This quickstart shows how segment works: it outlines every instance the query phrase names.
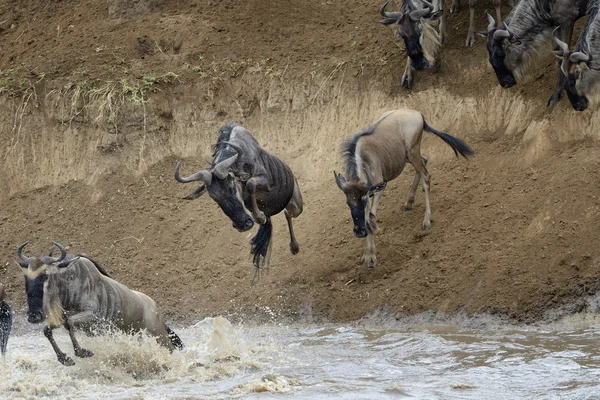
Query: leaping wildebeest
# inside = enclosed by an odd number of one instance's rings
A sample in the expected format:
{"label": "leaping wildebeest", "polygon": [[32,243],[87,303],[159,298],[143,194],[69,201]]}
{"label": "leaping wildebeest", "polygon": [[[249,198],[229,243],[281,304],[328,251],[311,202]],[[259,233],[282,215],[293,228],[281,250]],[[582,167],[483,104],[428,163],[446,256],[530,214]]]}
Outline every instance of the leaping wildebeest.
{"label": "leaping wildebeest", "polygon": [[555,37],[554,39],[559,49],[553,53],[561,60],[561,70],[565,77],[565,90],[573,108],[578,111],[583,111],[587,109],[589,103],[596,104],[600,101],[600,17],[599,8],[600,4],[597,0],[589,14],[588,20],[581,33],[578,42],[572,51],[569,50],[569,45]]}
{"label": "leaping wildebeest", "polygon": [[212,165],[207,169],[203,169],[187,177],[180,177],[181,160],[177,165],[175,171],[175,179],[182,183],[198,181],[203,182],[193,193],[185,198],[189,200],[196,199],[206,192],[231,220],[234,228],[241,232],[251,229],[255,221],[261,225],[258,232],[251,240],[251,252],[256,273],[269,266],[272,231],[271,217],[283,211],[289,228],[291,254],[299,253],[299,246],[293,231],[292,218],[298,217],[303,211],[302,197],[296,178],[287,164],[261,146],[246,128],[233,123],[220,127],[220,134],[214,148]]}
{"label": "leaping wildebeest", "polygon": [[[172,351],[176,348],[182,349],[183,345],[180,339],[166,324],[154,301],[143,293],[132,290],[109,277],[105,269],[88,257],[80,254],[67,254],[66,249],[60,244],[53,242],[60,251],[60,256],[25,257],[22,252],[28,241],[17,248],[18,263],[24,271],[26,283],[34,281],[42,282],[42,286],[33,284],[27,292],[30,322],[41,322],[45,316],[47,324],[44,329],[44,334],[50,342],[60,362],[68,366],[74,365],[74,361],[60,350],[53,337],[52,330],[63,325],[67,329],[74,348],[75,355],[79,357],[90,357],[94,353],[81,347],[73,333],[77,328],[94,333],[114,328],[126,333],[145,332],[156,338],[158,343]],[[32,308],[41,305],[42,309]]]}
{"label": "leaping wildebeest", "polygon": [[0,352],[4,360],[6,351],[8,339],[12,328],[12,311],[10,306],[5,300],[5,291],[4,286],[0,283]]}
{"label": "leaping wildebeest", "polygon": [[[489,23],[487,31],[483,33],[487,38],[487,47],[490,63],[494,70],[500,85],[504,88],[509,88],[515,85],[518,79],[522,78],[527,68],[532,61],[532,56],[540,51],[540,47],[551,34],[556,26],[560,26],[558,36],[564,43],[570,43],[575,22],[589,11],[590,0],[521,0],[509,14],[507,20],[500,28],[496,28],[496,23],[493,17],[487,13]],[[565,79],[559,68],[556,88],[548,102],[548,107],[554,107],[561,98]]]}
{"label": "leaping wildebeest", "polygon": [[376,230],[376,211],[383,192],[388,182],[399,176],[408,161],[415,169],[415,177],[404,210],[410,210],[414,202],[416,190],[421,180],[425,194],[425,214],[423,222],[423,229],[431,229],[431,214],[429,196],[429,174],[426,168],[427,159],[421,155],[420,148],[423,130],[432,133],[439,137],[453,149],[456,155],[460,154],[464,157],[474,154],[473,150],[461,140],[449,134],[437,130],[430,126],[420,112],[405,108],[384,113],[377,121],[342,144],[341,149],[347,178],[334,171],[337,186],[344,192],[353,219],[355,236],[366,239],[366,246],[361,261],[367,267],[375,267],[377,262],[373,232]]}
{"label": "leaping wildebeest", "polygon": [[[403,38],[408,58],[405,71],[401,79],[401,86],[411,88],[413,81],[412,74],[415,69],[421,71],[429,69],[432,64],[436,72],[440,67],[440,54],[441,44],[445,39],[445,28],[443,16],[442,0],[435,0],[435,6],[426,0],[403,0],[401,12],[387,12],[385,7],[389,4],[389,0],[380,7],[380,14],[386,18],[377,22],[386,26],[397,24],[398,28],[397,35]],[[440,19],[439,32],[431,23]]]}

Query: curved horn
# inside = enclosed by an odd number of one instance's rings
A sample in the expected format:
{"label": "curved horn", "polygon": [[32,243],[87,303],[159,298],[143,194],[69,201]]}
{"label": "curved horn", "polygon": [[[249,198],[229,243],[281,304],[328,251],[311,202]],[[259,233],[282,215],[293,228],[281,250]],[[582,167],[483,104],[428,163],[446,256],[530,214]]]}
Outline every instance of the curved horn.
{"label": "curved horn", "polygon": [[344,192],[347,185],[345,178],[339,173],[337,173],[334,169],[334,175],[337,186]]}
{"label": "curved horn", "polygon": [[432,11],[434,10],[434,8],[433,4],[429,2],[426,0],[422,0],[422,3]]}
{"label": "curved horn", "polygon": [[54,246],[55,246],[59,249],[61,253],[60,256],[56,257],[48,256],[44,256],[40,257],[40,260],[43,264],[48,265],[59,262],[64,260],[67,255],[67,252],[65,248],[60,244],[56,242],[52,242]]}
{"label": "curved horn", "polygon": [[486,13],[488,21],[489,25],[488,23],[487,31],[489,32],[493,30],[496,26],[496,23],[494,18],[489,13],[487,9],[486,9],[485,13]]}
{"label": "curved horn", "polygon": [[568,53],[569,49],[567,44],[558,38],[556,37],[553,38],[562,53],[564,54]]}
{"label": "curved horn", "polygon": [[223,179],[227,176],[229,172],[229,168],[233,165],[239,156],[239,152],[237,154],[233,156],[218,163],[214,168],[214,173],[219,179]]}
{"label": "curved horn", "polygon": [[24,268],[27,268],[29,264],[35,261],[35,257],[25,257],[22,253],[23,248],[30,242],[27,241],[18,246],[17,252],[17,256],[18,256],[20,260],[19,265]]}
{"label": "curved horn", "polygon": [[391,1],[389,0],[380,7],[380,14],[385,17],[398,20],[402,17],[402,13],[400,12],[386,12],[385,9],[389,3]]}
{"label": "curved horn", "polygon": [[586,54],[582,52],[573,52],[570,57],[571,62],[576,63],[585,62],[587,63],[590,59],[589,55]]}
{"label": "curved horn", "polygon": [[417,21],[421,18],[426,16],[431,13],[431,10],[428,8],[421,8],[423,9],[418,9],[411,12],[409,13],[410,17],[413,21]]}
{"label": "curved horn", "polygon": [[507,30],[499,29],[495,31],[493,37],[496,40],[510,39],[511,35]]}
{"label": "curved horn", "polygon": [[222,143],[227,145],[231,147],[241,156],[243,152],[242,148],[232,143],[227,141],[223,141]]}
{"label": "curved horn", "polygon": [[207,170],[201,170],[194,174],[187,177],[181,177],[179,173],[180,166],[183,161],[179,161],[176,167],[175,172],[175,179],[179,182],[183,183],[187,183],[195,181],[200,181],[204,182],[206,186],[210,186],[212,179],[212,173]]}

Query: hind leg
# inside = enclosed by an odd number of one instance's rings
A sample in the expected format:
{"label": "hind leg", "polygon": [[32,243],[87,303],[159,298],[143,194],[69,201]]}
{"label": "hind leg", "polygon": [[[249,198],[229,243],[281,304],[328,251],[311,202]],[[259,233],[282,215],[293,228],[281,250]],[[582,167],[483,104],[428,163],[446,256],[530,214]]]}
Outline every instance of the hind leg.
{"label": "hind leg", "polygon": [[303,203],[301,193],[298,186],[297,182],[295,179],[294,189],[293,193],[292,198],[286,207],[284,211],[285,216],[288,224],[290,239],[290,249],[291,253],[295,255],[299,252],[299,246],[294,234],[292,220],[292,218],[296,218],[302,213],[303,209]]}
{"label": "hind leg", "polygon": [[[421,177],[417,170],[415,168],[415,176],[409,195],[407,202],[404,208],[404,211],[408,211],[411,210],[414,203],[416,192],[417,187]],[[426,157],[422,156],[421,158],[424,165],[426,165],[428,160]]]}
{"label": "hind leg", "polygon": [[82,348],[79,344],[75,336],[74,331],[75,330],[73,322],[68,318],[65,321],[64,326],[68,332],[74,349],[75,354],[77,357],[84,358],[90,357],[94,355],[92,351]]}
{"label": "hind leg", "polygon": [[431,217],[429,184],[430,180],[430,176],[426,168],[426,159],[417,154],[411,156],[409,152],[409,161],[414,167],[416,171],[417,176],[419,176],[421,180],[425,194],[425,216],[423,222],[423,229],[428,230],[431,228]]}

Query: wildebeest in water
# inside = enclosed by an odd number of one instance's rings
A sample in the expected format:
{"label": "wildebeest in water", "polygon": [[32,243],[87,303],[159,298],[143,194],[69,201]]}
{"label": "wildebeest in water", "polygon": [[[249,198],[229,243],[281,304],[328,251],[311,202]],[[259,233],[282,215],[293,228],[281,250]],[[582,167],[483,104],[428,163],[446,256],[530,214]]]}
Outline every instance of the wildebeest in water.
{"label": "wildebeest in water", "polygon": [[67,254],[66,249],[60,244],[53,242],[60,251],[60,256],[25,257],[22,252],[28,241],[17,248],[18,263],[24,271],[27,286],[28,307],[28,321],[33,322],[42,322],[45,317],[47,324],[43,332],[50,342],[60,362],[65,365],[74,365],[74,361],[60,350],[53,337],[52,330],[63,325],[68,332],[74,348],[75,355],[79,357],[90,357],[94,353],[81,347],[74,334],[75,329],[81,329],[91,333],[98,333],[114,328],[127,333],[146,332],[157,339],[158,343],[171,351],[175,348],[181,349],[183,345],[180,339],[166,324],[154,301],[145,294],[130,289],[109,277],[105,269],[87,256],[79,254]]}
{"label": "wildebeest in water", "polygon": [[12,311],[10,306],[5,300],[5,291],[4,286],[0,283],[0,351],[4,360],[6,351],[8,339],[12,328]]}
{"label": "wildebeest in water", "polygon": [[342,150],[347,178],[333,171],[337,185],[344,193],[353,219],[355,236],[366,239],[366,246],[361,261],[366,267],[376,267],[377,261],[373,234],[376,228],[376,210],[387,183],[400,175],[407,161],[412,164],[416,172],[405,210],[410,210],[413,205],[418,184],[421,180],[425,194],[425,214],[422,227],[428,230],[431,226],[431,214],[429,196],[429,174],[426,168],[427,159],[421,155],[420,148],[423,130],[432,133],[439,137],[453,149],[456,155],[460,154],[464,157],[474,154],[473,150],[460,139],[431,127],[420,112],[408,108],[387,112],[373,124],[342,144]]}
{"label": "wildebeest in water", "polygon": [[288,224],[290,239],[290,252],[296,255],[299,251],[299,246],[293,231],[292,218],[298,217],[303,211],[302,197],[296,178],[287,164],[265,149],[261,147],[248,130],[238,124],[229,124],[222,127],[214,149],[212,165],[207,169],[203,169],[187,177],[180,177],[181,160],[177,165],[175,171],[175,179],[182,183],[198,181],[203,182],[193,193],[185,198],[189,200],[196,199],[206,192],[231,220],[234,228],[241,232],[245,232],[253,227],[255,221],[261,225],[258,232],[251,240],[251,252],[256,270],[255,277],[262,267],[269,267],[272,232],[271,217],[283,211]]}

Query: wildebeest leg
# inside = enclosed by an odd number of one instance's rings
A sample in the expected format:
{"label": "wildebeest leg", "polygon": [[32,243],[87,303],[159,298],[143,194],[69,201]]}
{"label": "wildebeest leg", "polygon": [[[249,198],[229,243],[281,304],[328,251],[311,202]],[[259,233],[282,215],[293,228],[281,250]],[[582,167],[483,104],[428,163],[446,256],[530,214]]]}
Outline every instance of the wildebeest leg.
{"label": "wildebeest leg", "polygon": [[442,14],[440,18],[439,23],[440,38],[442,43],[445,44],[448,42],[448,37],[446,29],[446,25],[445,18],[443,10],[443,0],[437,0],[436,8],[435,6],[434,9],[436,11],[442,11]]}
{"label": "wildebeest leg", "polygon": [[375,193],[369,202],[368,213],[368,219],[366,222],[368,225],[368,233],[366,239],[364,252],[360,262],[368,268],[376,267],[377,263],[376,250],[374,238],[374,233],[377,228],[376,223],[376,216],[377,208],[383,193],[383,190]]}
{"label": "wildebeest leg", "polygon": [[[563,60],[558,59],[558,77],[557,86],[554,92],[551,96],[548,102],[548,107],[553,108],[558,102],[562,98],[562,94],[565,81],[565,76],[560,67]],[[573,30],[573,23],[568,24],[560,25],[560,39],[564,42],[570,45],[571,38]],[[557,45],[553,42],[554,50],[557,50]]]}
{"label": "wildebeest leg", "polygon": [[[83,320],[78,320],[77,315],[73,317],[65,319],[64,327],[65,327],[69,334],[74,350],[76,356],[82,358],[90,357],[94,355],[93,352],[83,348],[79,345],[78,341],[75,336],[74,332],[75,328],[75,323],[79,323]],[[86,313],[85,317],[88,318],[88,314]]]}
{"label": "wildebeest leg", "polygon": [[299,189],[297,181],[295,180],[293,193],[290,201],[286,207],[284,211],[285,216],[288,224],[290,239],[290,249],[291,253],[295,255],[299,252],[299,246],[294,234],[292,222],[292,218],[296,218],[302,213],[303,209],[303,203],[301,193]]}
{"label": "wildebeest leg", "polygon": [[496,11],[496,15],[497,27],[500,27],[503,23],[501,13],[501,8],[500,10],[501,4],[501,0],[494,0],[492,1]]}
{"label": "wildebeest leg", "polygon": [[401,86],[409,89],[412,88],[412,72],[414,71],[414,67],[412,65],[412,61],[409,56],[408,59],[404,73],[401,80]]}
{"label": "wildebeest leg", "polygon": [[429,193],[429,188],[430,176],[427,170],[425,165],[425,161],[420,155],[416,154],[411,156],[409,152],[409,161],[415,167],[416,173],[420,176],[425,194],[425,216],[423,222],[423,229],[428,230],[431,228],[431,214]]}
{"label": "wildebeest leg", "polygon": [[[421,179],[421,174],[415,169],[415,176],[409,195],[407,202],[404,208],[404,211],[408,211],[411,210],[414,203],[416,192],[416,190],[418,186],[418,184]],[[426,165],[428,160],[426,157],[422,156],[421,158],[423,162],[424,165]]]}
{"label": "wildebeest leg", "polygon": [[50,342],[56,354],[58,359],[63,365],[67,366],[71,366],[75,365],[74,361],[64,353],[60,349],[56,343],[53,337],[52,331],[54,328],[47,325],[44,329],[44,334]]}
{"label": "wildebeest leg", "polygon": [[454,15],[454,14],[458,14],[461,8],[460,1],[461,0],[453,0],[452,7],[451,5],[450,13]]}
{"label": "wildebeest leg", "polygon": [[257,191],[268,191],[269,187],[268,183],[265,178],[261,177],[251,177],[246,183],[246,189],[251,197],[252,209],[251,211],[256,222],[262,225],[266,223],[266,217],[264,213],[259,210],[257,203],[256,197]]}
{"label": "wildebeest leg", "polygon": [[472,47],[474,45],[475,41],[475,29],[474,20],[475,8],[476,0],[469,0],[469,10],[470,14],[469,19],[469,25],[467,37],[465,45],[468,47]]}

